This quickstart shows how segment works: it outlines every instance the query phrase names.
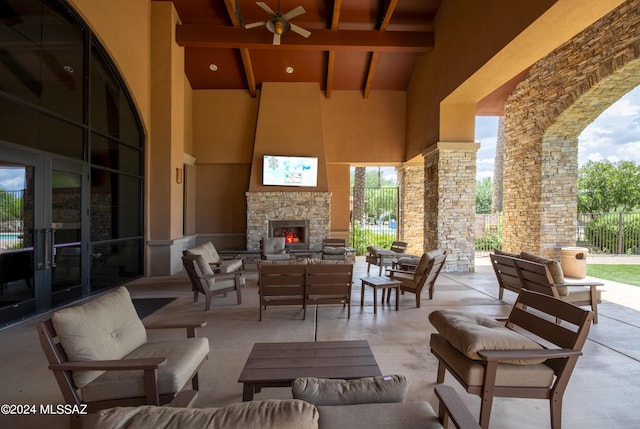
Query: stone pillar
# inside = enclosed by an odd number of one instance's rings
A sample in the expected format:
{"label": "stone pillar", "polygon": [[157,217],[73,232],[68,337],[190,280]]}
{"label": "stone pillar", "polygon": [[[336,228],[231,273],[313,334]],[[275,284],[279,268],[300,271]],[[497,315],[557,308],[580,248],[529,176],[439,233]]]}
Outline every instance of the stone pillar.
{"label": "stone pillar", "polygon": [[474,271],[475,235],[474,231],[475,213],[476,154],[480,144],[473,142],[439,142],[423,152],[425,169],[425,192],[424,249],[444,248],[448,253],[445,271]]}
{"label": "stone pillar", "polygon": [[424,164],[406,164],[397,170],[398,184],[400,196],[399,212],[399,239],[408,243],[407,253],[415,255],[421,255],[424,251]]}

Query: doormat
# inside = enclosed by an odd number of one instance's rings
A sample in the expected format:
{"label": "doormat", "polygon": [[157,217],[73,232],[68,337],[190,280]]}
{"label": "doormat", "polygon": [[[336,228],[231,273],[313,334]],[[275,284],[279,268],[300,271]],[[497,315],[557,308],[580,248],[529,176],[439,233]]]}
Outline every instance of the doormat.
{"label": "doormat", "polygon": [[174,297],[168,298],[142,298],[132,299],[133,304],[137,312],[140,319],[145,318],[176,299],[178,299]]}

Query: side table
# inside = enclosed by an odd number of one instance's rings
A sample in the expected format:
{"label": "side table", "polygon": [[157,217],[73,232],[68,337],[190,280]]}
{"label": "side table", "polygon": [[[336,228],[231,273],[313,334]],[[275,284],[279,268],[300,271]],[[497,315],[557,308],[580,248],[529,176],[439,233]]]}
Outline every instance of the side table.
{"label": "side table", "polygon": [[396,311],[399,311],[399,291],[401,282],[385,276],[377,276],[375,277],[362,277],[361,302],[361,308],[364,304],[365,285],[373,288],[374,314],[377,314],[377,289],[379,288],[383,290],[382,297],[384,301],[384,289],[395,289],[396,295]]}

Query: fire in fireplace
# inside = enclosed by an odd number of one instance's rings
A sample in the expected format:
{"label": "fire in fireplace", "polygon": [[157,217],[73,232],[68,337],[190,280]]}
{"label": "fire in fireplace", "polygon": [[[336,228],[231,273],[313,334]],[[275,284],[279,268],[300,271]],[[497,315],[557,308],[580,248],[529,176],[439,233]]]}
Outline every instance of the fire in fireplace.
{"label": "fire in fireplace", "polygon": [[308,220],[281,220],[277,221],[269,221],[269,237],[285,237],[285,244],[287,248],[305,249],[309,249],[309,224]]}

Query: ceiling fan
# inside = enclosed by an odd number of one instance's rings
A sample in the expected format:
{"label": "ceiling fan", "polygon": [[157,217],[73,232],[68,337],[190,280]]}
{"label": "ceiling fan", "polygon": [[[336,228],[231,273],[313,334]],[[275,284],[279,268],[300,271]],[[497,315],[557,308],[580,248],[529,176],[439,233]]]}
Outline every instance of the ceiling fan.
{"label": "ceiling fan", "polygon": [[274,12],[265,2],[256,2],[256,4],[271,16],[271,20],[251,23],[245,25],[245,29],[248,29],[265,25],[268,30],[274,34],[273,39],[273,45],[280,45],[281,35],[285,34],[291,30],[305,38],[309,37],[311,33],[305,29],[289,22],[289,20],[306,12],[302,6],[299,6],[284,14],[281,13],[280,8],[280,0],[278,0],[278,11]]}

